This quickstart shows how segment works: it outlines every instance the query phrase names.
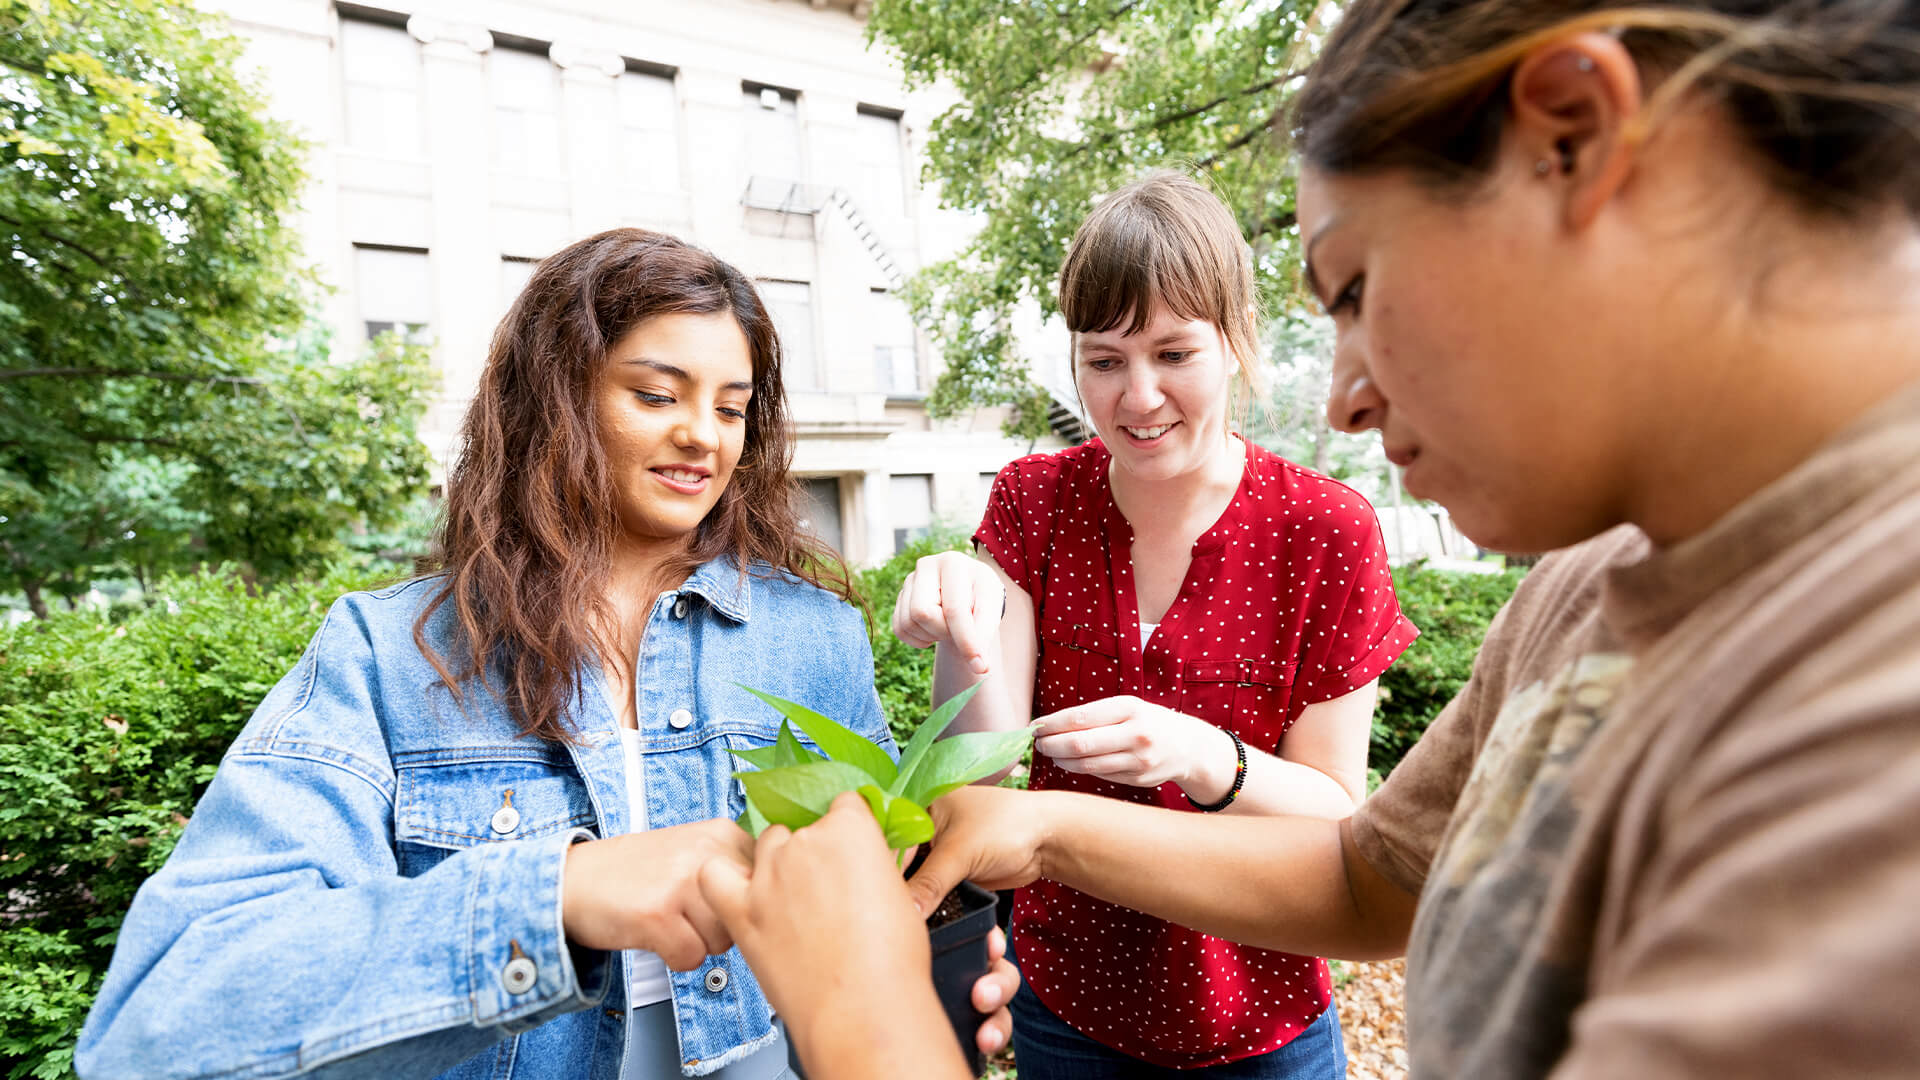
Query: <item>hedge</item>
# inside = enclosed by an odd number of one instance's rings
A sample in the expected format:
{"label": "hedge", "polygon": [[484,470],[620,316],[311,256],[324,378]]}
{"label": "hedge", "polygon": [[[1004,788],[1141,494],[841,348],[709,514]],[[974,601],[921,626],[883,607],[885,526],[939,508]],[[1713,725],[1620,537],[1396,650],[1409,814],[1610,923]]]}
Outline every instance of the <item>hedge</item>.
{"label": "hedge", "polygon": [[[54,1080],[70,1076],[72,1046],[111,953],[117,926],[141,881],[165,860],[223,752],[262,696],[296,661],[332,598],[378,580],[365,569],[343,569],[311,583],[254,589],[230,570],[170,580],[157,589],[152,607],[105,616],[83,611],[0,630],[0,1077]],[[1375,767],[1388,771],[1466,677],[1479,636],[1519,575],[1485,576],[1408,569],[1396,575],[1404,609],[1425,633],[1383,680],[1382,704],[1373,732]],[[904,741],[926,710],[932,651],[911,649],[892,636],[888,621],[900,583],[919,556],[964,545],[964,538],[947,533],[914,543],[886,565],[861,573],[859,583],[870,599],[877,686],[897,736]]]}

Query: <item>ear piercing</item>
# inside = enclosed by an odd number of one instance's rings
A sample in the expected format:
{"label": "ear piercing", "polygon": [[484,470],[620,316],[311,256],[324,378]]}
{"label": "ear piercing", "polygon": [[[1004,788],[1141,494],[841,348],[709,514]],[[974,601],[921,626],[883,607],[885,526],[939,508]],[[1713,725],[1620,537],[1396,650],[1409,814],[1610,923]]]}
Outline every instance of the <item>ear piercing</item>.
{"label": "ear piercing", "polygon": [[1584,73],[1593,71],[1595,67],[1593,59],[1589,56],[1582,56],[1578,58],[1577,63],[1578,70]]}
{"label": "ear piercing", "polygon": [[[1569,141],[1562,139],[1555,144],[1559,157],[1560,171],[1571,174],[1575,166],[1575,153]],[[1545,177],[1553,171],[1553,162],[1549,159],[1543,158],[1536,161],[1534,171],[1538,176]]]}

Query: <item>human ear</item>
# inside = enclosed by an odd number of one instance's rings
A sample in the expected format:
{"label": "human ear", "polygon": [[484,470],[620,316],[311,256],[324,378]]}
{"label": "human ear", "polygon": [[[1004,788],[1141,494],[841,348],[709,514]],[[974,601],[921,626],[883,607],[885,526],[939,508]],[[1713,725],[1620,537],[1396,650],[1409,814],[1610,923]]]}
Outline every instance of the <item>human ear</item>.
{"label": "human ear", "polygon": [[1631,54],[1609,33],[1587,32],[1549,43],[1532,51],[1515,67],[1510,83],[1511,122],[1509,136],[1517,150],[1535,160],[1535,175],[1564,188],[1564,221],[1570,229],[1584,228],[1626,183],[1643,144],[1639,124],[1645,99],[1639,69]]}

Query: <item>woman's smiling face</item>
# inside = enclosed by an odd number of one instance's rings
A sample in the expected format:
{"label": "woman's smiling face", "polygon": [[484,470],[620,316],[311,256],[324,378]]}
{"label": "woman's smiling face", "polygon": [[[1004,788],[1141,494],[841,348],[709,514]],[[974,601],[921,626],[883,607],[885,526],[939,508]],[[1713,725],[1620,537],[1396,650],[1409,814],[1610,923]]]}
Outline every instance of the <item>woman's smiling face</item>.
{"label": "woman's smiling face", "polygon": [[688,536],[715,506],[731,479],[745,444],[747,405],[752,393],[753,372],[748,340],[732,313],[668,314],[645,320],[610,346],[595,398],[602,450],[614,483],[617,516],[626,538],[638,541],[676,540]]}
{"label": "woman's smiling face", "polygon": [[1139,332],[1130,334],[1119,328],[1076,335],[1075,377],[1079,394],[1093,424],[1119,466],[1145,478],[1164,479],[1203,470],[1226,448],[1228,397],[1233,362],[1220,329],[1209,321],[1184,319],[1157,305]]}

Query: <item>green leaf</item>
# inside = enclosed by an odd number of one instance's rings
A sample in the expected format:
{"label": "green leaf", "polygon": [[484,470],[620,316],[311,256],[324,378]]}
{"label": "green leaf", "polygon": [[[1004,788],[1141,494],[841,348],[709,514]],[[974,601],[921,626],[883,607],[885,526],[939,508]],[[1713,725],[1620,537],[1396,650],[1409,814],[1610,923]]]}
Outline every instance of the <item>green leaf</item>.
{"label": "green leaf", "polygon": [[928,752],[904,796],[923,806],[952,790],[1000,771],[1016,762],[1029,745],[1033,735],[1032,728],[1023,727],[1014,731],[969,733],[954,736],[936,743]]}
{"label": "green leaf", "polygon": [[859,789],[882,828],[886,841],[891,849],[900,851],[932,839],[935,831],[932,819],[924,809],[905,798],[891,795],[872,785],[866,785]]}
{"label": "green leaf", "polygon": [[897,767],[885,751],[873,742],[838,723],[806,707],[746,686],[740,687],[771,705],[810,736],[830,760],[848,764],[862,771],[875,783],[884,788],[891,784],[897,774]]}
{"label": "green leaf", "polygon": [[736,823],[752,836],[757,838],[770,824],[750,800],[744,810],[736,819]]}
{"label": "green leaf", "polygon": [[958,713],[984,683],[976,683],[954,695],[934,710],[914,733],[900,759],[896,778],[888,790],[895,795],[905,792],[929,749]]}
{"label": "green leaf", "polygon": [[755,809],[770,823],[798,829],[816,820],[826,812],[834,798],[843,792],[856,790],[870,782],[870,778],[858,768],[843,762],[822,760],[761,771],[733,773],[743,785],[749,807]]}
{"label": "green leaf", "polygon": [[736,750],[729,748],[729,753],[763,770],[825,759],[809,750],[794,735],[789,724],[784,721],[773,746]]}
{"label": "green leaf", "polygon": [[777,767],[792,763],[780,761],[780,750],[777,745],[739,750],[729,748],[729,753],[763,770]]}
{"label": "green leaf", "polygon": [[794,734],[789,723],[784,719],[775,744],[777,755],[775,764],[780,766],[805,763],[811,761],[826,760],[822,756],[807,749]]}

